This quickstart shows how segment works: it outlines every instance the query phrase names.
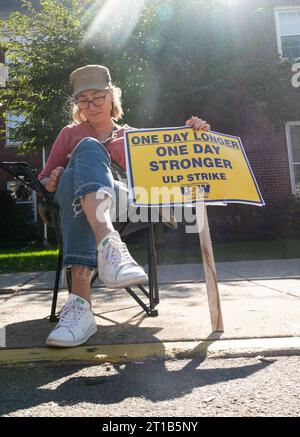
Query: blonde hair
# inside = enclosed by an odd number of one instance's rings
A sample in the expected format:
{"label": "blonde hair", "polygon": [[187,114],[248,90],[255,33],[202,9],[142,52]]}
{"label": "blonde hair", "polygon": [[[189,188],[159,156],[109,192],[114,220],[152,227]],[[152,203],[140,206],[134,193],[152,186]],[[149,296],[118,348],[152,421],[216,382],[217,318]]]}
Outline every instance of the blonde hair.
{"label": "blonde hair", "polygon": [[[108,91],[112,93],[113,97],[112,107],[111,112],[111,118],[115,121],[117,121],[124,115],[122,107],[121,98],[122,93],[121,89],[115,86],[111,85]],[[72,99],[72,109],[71,107],[72,121],[77,124],[78,124],[82,122],[87,121],[83,114],[82,110],[78,108],[78,107],[74,102]]]}

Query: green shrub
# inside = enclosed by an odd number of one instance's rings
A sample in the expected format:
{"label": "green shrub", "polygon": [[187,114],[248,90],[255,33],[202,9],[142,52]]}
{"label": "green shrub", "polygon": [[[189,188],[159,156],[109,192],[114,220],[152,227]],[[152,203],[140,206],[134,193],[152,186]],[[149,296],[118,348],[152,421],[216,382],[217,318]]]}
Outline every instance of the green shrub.
{"label": "green shrub", "polygon": [[[238,204],[230,204],[224,207],[210,206],[207,207],[210,231],[212,240],[214,244],[233,243],[245,241],[259,241],[289,239],[300,239],[300,200],[291,197],[290,199],[260,208],[255,206]],[[186,224],[179,223],[177,232],[164,227],[164,237],[157,240],[157,247],[166,245],[171,248],[184,247],[195,247],[199,245],[199,241],[198,234],[185,234],[185,228]]]}
{"label": "green shrub", "polygon": [[300,238],[300,201],[294,198],[290,199],[260,208],[249,205],[229,205],[223,208],[211,207],[208,208],[209,223],[213,240],[218,243],[227,242],[263,240],[287,238]]}

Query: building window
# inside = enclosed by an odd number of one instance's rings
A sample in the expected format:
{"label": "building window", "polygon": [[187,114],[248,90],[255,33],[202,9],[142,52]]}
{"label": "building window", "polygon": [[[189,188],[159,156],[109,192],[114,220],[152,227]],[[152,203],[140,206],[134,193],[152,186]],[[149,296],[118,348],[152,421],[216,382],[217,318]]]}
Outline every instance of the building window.
{"label": "building window", "polygon": [[293,192],[299,199],[300,197],[300,121],[298,122],[290,122],[286,124],[287,141],[288,145],[289,156],[290,166],[291,180]]}
{"label": "building window", "polygon": [[[10,65],[17,61],[23,63],[24,63],[24,59],[23,58],[19,56],[15,57],[15,56],[12,57],[11,53],[7,50],[5,50],[4,55],[4,64],[0,62],[0,86],[7,86],[6,85],[6,81],[10,80],[14,80],[14,75],[13,77],[11,73],[9,73],[10,67]],[[14,40],[20,43],[25,43],[26,40],[22,37],[14,37]],[[10,41],[8,37],[4,36],[2,39],[3,43],[4,42]],[[3,84],[1,85],[1,80],[4,81],[4,85]]]}
{"label": "building window", "polygon": [[279,54],[284,58],[300,58],[300,7],[290,7],[286,8],[276,8],[275,12],[277,35]]}
{"label": "building window", "polygon": [[25,117],[22,115],[16,115],[15,113],[11,112],[7,112],[6,115],[5,119],[6,127],[6,146],[18,146],[22,143],[22,139],[17,139],[13,138],[12,131],[13,130],[21,123],[25,121]]}
{"label": "building window", "polygon": [[7,76],[7,68],[5,64],[1,63],[0,64],[0,87],[4,87],[6,86]]}

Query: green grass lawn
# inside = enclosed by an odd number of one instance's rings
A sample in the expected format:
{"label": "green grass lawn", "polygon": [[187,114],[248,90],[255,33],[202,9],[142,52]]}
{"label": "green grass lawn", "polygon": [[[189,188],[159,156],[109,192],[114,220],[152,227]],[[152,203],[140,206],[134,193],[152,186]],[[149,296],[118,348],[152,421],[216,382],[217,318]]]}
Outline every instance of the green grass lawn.
{"label": "green grass lawn", "polygon": [[19,251],[15,250],[10,251],[8,250],[0,251],[0,273],[17,272],[29,272],[49,270],[56,270],[56,265],[58,253],[58,250],[42,249],[44,248],[35,250],[31,249],[23,249]]}
{"label": "green grass lawn", "polygon": [[[300,239],[292,240],[281,240],[259,241],[219,244],[214,245],[214,253],[216,262],[276,259],[300,258]],[[58,251],[56,250],[42,249],[7,250],[0,251],[0,273],[35,271],[55,270]],[[190,249],[180,247],[173,249],[162,248],[157,251],[158,264],[169,264],[198,263],[201,259],[200,248],[194,247]],[[147,263],[147,256],[144,249],[139,245],[129,245],[129,249],[139,263],[143,264]]]}

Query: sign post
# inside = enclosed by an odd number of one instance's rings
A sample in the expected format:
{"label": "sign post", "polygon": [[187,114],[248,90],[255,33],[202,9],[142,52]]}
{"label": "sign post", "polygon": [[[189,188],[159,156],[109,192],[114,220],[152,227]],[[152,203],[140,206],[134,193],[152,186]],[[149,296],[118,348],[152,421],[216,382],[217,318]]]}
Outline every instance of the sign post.
{"label": "sign post", "polygon": [[[198,227],[201,250],[207,291],[211,322],[212,330],[214,332],[223,332],[224,330],[221,306],[218,285],[217,276],[212,245],[209,228],[206,205],[202,206],[198,204],[196,207],[196,218]],[[204,217],[200,216],[204,213]]]}

